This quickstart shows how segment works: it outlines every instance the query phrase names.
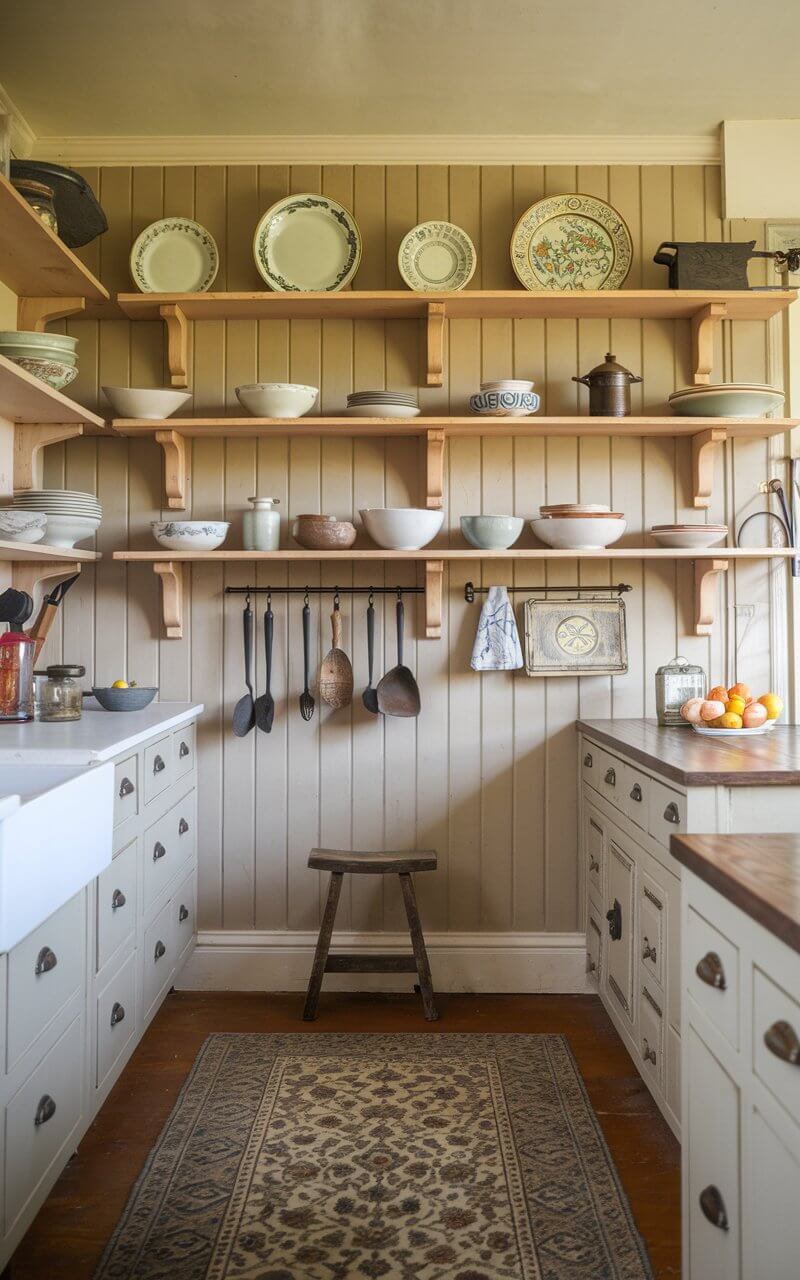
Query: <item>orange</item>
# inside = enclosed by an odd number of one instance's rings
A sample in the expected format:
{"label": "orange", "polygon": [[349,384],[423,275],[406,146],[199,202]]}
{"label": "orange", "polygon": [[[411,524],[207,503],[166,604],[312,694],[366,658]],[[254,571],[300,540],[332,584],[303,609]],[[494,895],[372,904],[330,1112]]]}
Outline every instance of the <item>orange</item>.
{"label": "orange", "polygon": [[748,698],[750,695],[750,689],[745,683],[735,683],[728,691],[728,698],[740,697],[746,704]]}
{"label": "orange", "polygon": [[767,709],[767,718],[771,720],[777,719],[780,715],[783,709],[783,700],[775,693],[770,692],[759,697],[758,702]]}
{"label": "orange", "polygon": [[740,716],[743,714],[746,704],[743,698],[734,696],[725,703],[725,711]]}
{"label": "orange", "polygon": [[709,701],[720,701],[724,703],[728,700],[728,689],[724,686],[720,685],[714,687],[708,692],[706,700]]}
{"label": "orange", "polygon": [[719,727],[725,729],[741,729],[743,726],[743,721],[741,716],[731,712],[727,712],[720,717],[718,721],[715,721],[715,727]]}

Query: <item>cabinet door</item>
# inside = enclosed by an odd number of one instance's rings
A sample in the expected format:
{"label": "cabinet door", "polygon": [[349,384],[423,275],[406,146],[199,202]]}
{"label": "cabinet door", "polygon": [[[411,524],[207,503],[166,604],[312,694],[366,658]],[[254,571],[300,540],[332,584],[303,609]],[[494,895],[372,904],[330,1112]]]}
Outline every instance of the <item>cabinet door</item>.
{"label": "cabinet door", "polygon": [[686,1273],[695,1280],[737,1280],[740,1276],[740,1215],[739,1210],[740,1096],[738,1088],[690,1023],[687,1029],[687,1079],[688,1113],[684,1118],[683,1158],[685,1165],[684,1186],[687,1198],[682,1211],[688,1215],[688,1254]]}
{"label": "cabinet door", "polygon": [[603,943],[602,920],[600,913],[594,903],[590,901],[588,907],[586,933],[587,957],[587,973],[593,985],[599,986],[602,974]]}
{"label": "cabinet door", "polygon": [[602,903],[605,832],[605,822],[601,815],[591,806],[584,801],[584,825],[583,842],[586,882],[589,895],[599,904]]}
{"label": "cabinet door", "polygon": [[745,1233],[745,1276],[762,1277],[772,1280],[796,1280],[800,1266],[800,1159],[796,1134],[792,1149],[786,1144],[793,1131],[787,1127],[779,1133],[774,1130],[758,1109],[751,1112],[748,1150],[749,1180],[748,1211],[743,1225]]}
{"label": "cabinet door", "polygon": [[630,1020],[634,1019],[633,1000],[635,924],[634,914],[635,890],[635,862],[623,850],[617,838],[611,837],[608,843],[606,877],[606,958],[606,987],[615,1003],[620,1007]]}

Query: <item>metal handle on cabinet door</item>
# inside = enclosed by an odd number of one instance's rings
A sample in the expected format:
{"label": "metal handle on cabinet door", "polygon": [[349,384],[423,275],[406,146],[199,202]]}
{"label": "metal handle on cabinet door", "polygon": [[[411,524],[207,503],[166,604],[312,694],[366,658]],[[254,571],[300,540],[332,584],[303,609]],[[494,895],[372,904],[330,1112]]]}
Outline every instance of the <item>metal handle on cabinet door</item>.
{"label": "metal handle on cabinet door", "polygon": [[55,954],[49,947],[44,946],[38,954],[35,966],[35,975],[39,976],[50,971],[56,967],[57,963],[57,958]]}
{"label": "metal handle on cabinet door", "polygon": [[616,786],[616,775],[614,767],[610,767],[606,772],[604,779],[605,783],[611,786]]}
{"label": "metal handle on cabinet door", "polygon": [[121,799],[127,797],[135,792],[135,786],[129,778],[124,777],[121,782],[119,790],[119,798]]}
{"label": "metal handle on cabinet door", "polygon": [[125,906],[127,900],[125,894],[119,889],[115,889],[112,894],[111,907],[112,911],[115,911]]}
{"label": "metal handle on cabinet door", "polygon": [[599,872],[600,868],[600,864],[598,860],[594,859],[590,853],[589,858],[589,869],[590,873]]}
{"label": "metal handle on cabinet door", "polygon": [[179,748],[179,758],[183,759],[190,755],[190,749],[188,745],[185,741],[181,741]]}
{"label": "metal handle on cabinet door", "polygon": [[165,856],[167,851],[161,842],[157,841],[154,846],[152,858],[154,862],[159,860]]}
{"label": "metal handle on cabinet door", "polygon": [[189,911],[187,907],[183,904],[181,904],[179,910],[179,923],[184,922],[189,916]]}
{"label": "metal handle on cabinet door", "polygon": [[119,1002],[115,1002],[112,1008],[110,1019],[110,1024],[112,1028],[115,1026],[125,1018],[125,1009]]}
{"label": "metal handle on cabinet door", "polygon": [[166,954],[166,947],[162,940],[157,940],[154,951],[154,961],[156,962]]}
{"label": "metal handle on cabinet door", "polygon": [[179,821],[178,830],[178,834],[182,835],[186,834],[189,830],[189,825],[185,818],[182,817]]}
{"label": "metal handle on cabinet door", "polygon": [[699,979],[707,985],[722,991],[726,990],[726,979],[721,959],[717,953],[710,951],[697,963],[695,971]]}
{"label": "metal handle on cabinet door", "polygon": [[800,1066],[800,1039],[791,1024],[783,1019],[772,1024],[764,1034],[764,1042],[769,1050],[776,1056],[791,1065]]}
{"label": "metal handle on cabinet door", "polygon": [[728,1231],[729,1225],[728,1218],[723,1198],[718,1188],[711,1183],[699,1194],[699,1204],[704,1215],[711,1224],[724,1231]]}
{"label": "metal handle on cabinet door", "polygon": [[44,1094],[40,1100],[37,1107],[34,1119],[34,1123],[37,1128],[46,1123],[52,1118],[56,1111],[56,1104],[50,1095]]}
{"label": "metal handle on cabinet door", "polygon": [[583,758],[583,763],[584,767],[589,768],[593,767],[593,758],[591,753],[587,752]]}
{"label": "metal handle on cabinet door", "polygon": [[652,960],[655,964],[657,955],[656,947],[649,944],[649,941],[646,934],[643,939],[643,943],[642,960]]}
{"label": "metal handle on cabinet door", "polygon": [[156,755],[153,764],[153,775],[163,772],[166,767],[164,760],[160,755]]}
{"label": "metal handle on cabinet door", "polygon": [[609,934],[612,940],[620,940],[622,937],[622,909],[619,901],[615,899],[613,907],[605,914],[609,925]]}
{"label": "metal handle on cabinet door", "polygon": [[630,798],[636,802],[642,802],[643,798],[643,794],[641,786],[639,783],[635,783],[630,792]]}
{"label": "metal handle on cabinet door", "polygon": [[679,825],[681,821],[680,814],[677,804],[674,802],[670,802],[666,807],[663,814],[664,820],[675,825]]}
{"label": "metal handle on cabinet door", "polygon": [[649,1062],[653,1065],[656,1065],[657,1057],[655,1049],[650,1047],[646,1038],[643,1038],[642,1047],[642,1056],[644,1061]]}

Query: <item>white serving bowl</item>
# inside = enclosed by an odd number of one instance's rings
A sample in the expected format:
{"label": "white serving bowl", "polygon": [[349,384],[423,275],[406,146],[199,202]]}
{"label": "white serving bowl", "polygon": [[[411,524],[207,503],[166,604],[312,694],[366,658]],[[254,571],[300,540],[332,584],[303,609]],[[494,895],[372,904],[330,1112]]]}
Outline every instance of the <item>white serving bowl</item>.
{"label": "white serving bowl", "polygon": [[103,386],[102,389],[110,403],[116,416],[124,418],[161,420],[170,416],[190,400],[193,393],[170,388],[133,388],[110,386]]}
{"label": "white serving bowl", "polygon": [[426,545],[434,538],[441,528],[444,516],[443,511],[413,508],[367,508],[359,511],[368,535],[382,548],[396,550],[416,550]]}
{"label": "white serving bowl", "polygon": [[230,527],[229,522],[217,521],[170,521],[151,521],[151,528],[155,539],[161,546],[173,550],[212,551],[222,545]]}
{"label": "white serving bowl", "polygon": [[668,529],[668,528],[659,529],[655,527],[651,529],[652,536],[659,545],[670,548],[704,549],[723,541],[727,535],[727,527],[715,527],[698,524],[692,527]]}
{"label": "white serving bowl", "polygon": [[476,548],[486,550],[496,550],[507,549],[517,541],[524,527],[524,520],[520,517],[501,515],[475,515],[460,517],[460,526],[466,541]]}
{"label": "white serving bowl", "polygon": [[44,537],[47,515],[42,512],[5,508],[0,510],[0,538],[11,541],[18,541],[32,543],[39,541]]}
{"label": "white serving bowl", "polygon": [[620,518],[596,519],[575,517],[563,519],[540,518],[531,520],[530,525],[535,535],[548,546],[554,549],[580,551],[601,549],[613,544],[621,537],[626,528],[626,521]]}
{"label": "white serving bowl", "polygon": [[258,417],[292,419],[301,417],[313,407],[319,393],[318,388],[301,384],[277,383],[263,383],[247,384],[236,387],[236,394],[243,407],[252,415]]}
{"label": "white serving bowl", "polygon": [[48,544],[54,547],[67,548],[72,548],[78,543],[95,536],[101,522],[100,517],[75,514],[55,514],[47,513],[47,530]]}

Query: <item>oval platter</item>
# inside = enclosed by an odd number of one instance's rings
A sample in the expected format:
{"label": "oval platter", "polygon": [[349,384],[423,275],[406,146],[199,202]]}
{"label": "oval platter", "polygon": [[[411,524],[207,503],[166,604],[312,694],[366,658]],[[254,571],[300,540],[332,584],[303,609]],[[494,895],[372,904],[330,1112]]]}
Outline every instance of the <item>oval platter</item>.
{"label": "oval platter", "polygon": [[130,256],[130,269],[134,283],[142,292],[173,293],[203,292],[209,289],[217,274],[219,259],[217,245],[209,232],[194,220],[182,217],[173,217],[154,222],[143,230],[133,244]]}
{"label": "oval platter", "polygon": [[693,723],[690,727],[697,733],[702,736],[727,737],[738,737],[762,735],[774,729],[775,721],[768,721],[759,727],[736,729],[714,728],[700,727]]}
{"label": "oval platter", "polygon": [[361,258],[362,240],[353,215],[336,201],[319,194],[304,193],[283,198],[266,211],[256,227],[253,249],[257,270],[274,291],[338,291],[350,282],[357,270]]}
{"label": "oval platter", "polygon": [[510,249],[513,268],[520,282],[529,290],[591,290],[620,288],[632,264],[632,243],[629,230],[619,213],[604,201],[591,196],[575,193],[549,197],[534,203],[520,218],[513,233]]}
{"label": "oval platter", "polygon": [[398,264],[401,276],[410,289],[417,291],[462,290],[472,277],[476,269],[477,257],[474,245],[467,233],[454,224],[443,221],[429,221],[418,225],[408,232],[401,242],[398,254]]}

